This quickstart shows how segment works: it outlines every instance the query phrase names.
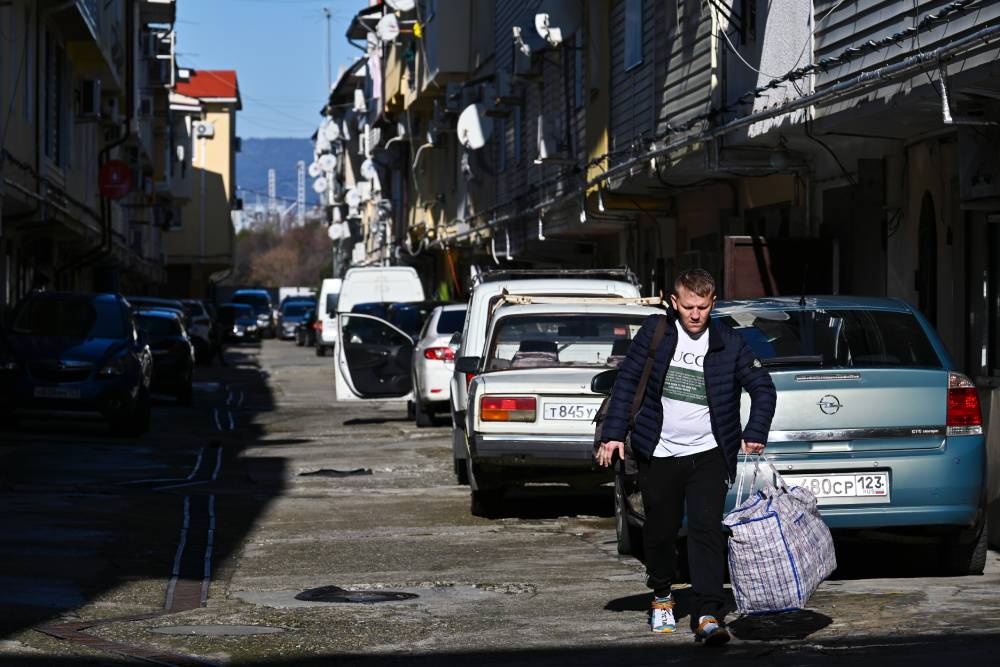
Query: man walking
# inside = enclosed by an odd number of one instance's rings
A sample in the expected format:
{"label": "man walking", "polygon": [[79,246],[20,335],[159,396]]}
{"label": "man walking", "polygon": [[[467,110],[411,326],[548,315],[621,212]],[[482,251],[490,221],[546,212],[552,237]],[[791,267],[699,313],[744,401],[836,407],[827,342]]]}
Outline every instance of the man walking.
{"label": "man walking", "polygon": [[[653,632],[668,633],[675,630],[671,587],[676,571],[675,543],[686,509],[688,524],[688,561],[695,598],[690,623],[696,639],[710,645],[724,645],[730,638],[724,624],[725,604],[723,585],[726,544],[721,525],[726,494],[735,477],[738,453],[763,453],[776,404],[776,391],[769,375],[738,333],[710,318],[716,299],[714,278],[701,268],[683,272],[676,278],[667,315],[649,317],[636,335],[619,372],[603,426],[604,441],[596,454],[598,463],[607,467],[616,455],[623,458],[626,434],[631,432],[630,447],[638,465],[638,478],[645,514],[644,538],[648,585],[653,591],[651,622]],[[659,319],[666,317],[646,387],[638,387]],[[740,430],[740,390],[746,390],[752,399],[748,424]],[[644,394],[635,416],[629,414],[637,390]]]}

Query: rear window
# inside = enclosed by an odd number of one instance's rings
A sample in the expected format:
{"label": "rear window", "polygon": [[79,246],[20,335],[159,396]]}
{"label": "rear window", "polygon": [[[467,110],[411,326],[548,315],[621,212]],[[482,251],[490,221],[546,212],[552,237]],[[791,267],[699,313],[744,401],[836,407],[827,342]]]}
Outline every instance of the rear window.
{"label": "rear window", "polygon": [[69,296],[60,298],[36,298],[27,302],[18,314],[13,326],[14,333],[25,335],[54,336],[63,336],[75,338],[103,338],[122,339],[126,337],[125,319],[121,308],[117,302],[96,300],[86,297]]}
{"label": "rear window", "polygon": [[580,366],[600,366],[613,365],[624,357],[632,340],[644,321],[646,315],[628,316],[609,314],[578,315],[572,314],[535,315],[509,316],[498,321],[489,349],[486,370],[501,370],[513,368],[534,368]]}
{"label": "rear window", "polygon": [[179,321],[173,318],[154,316],[139,314],[136,317],[137,325],[148,333],[152,338],[179,336],[183,333]]}
{"label": "rear window", "polygon": [[464,323],[466,311],[462,310],[442,311],[438,320],[436,330],[438,334],[453,334],[462,330]]}
{"label": "rear window", "polygon": [[916,317],[908,313],[853,309],[837,310],[773,310],[747,311],[719,316],[719,320],[739,332],[757,357],[767,366],[788,366],[833,368],[856,367],[918,367],[941,368],[941,361]]}
{"label": "rear window", "polygon": [[203,304],[196,302],[183,302],[183,304],[186,314],[191,318],[208,316]]}

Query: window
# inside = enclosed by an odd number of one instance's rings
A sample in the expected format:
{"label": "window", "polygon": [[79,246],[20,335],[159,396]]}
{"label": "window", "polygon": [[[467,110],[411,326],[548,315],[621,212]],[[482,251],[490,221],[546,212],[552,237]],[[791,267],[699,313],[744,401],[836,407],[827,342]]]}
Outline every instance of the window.
{"label": "window", "polygon": [[722,322],[732,327],[743,336],[751,350],[767,366],[788,366],[834,368],[847,367],[912,367],[941,368],[941,361],[916,318],[909,313],[855,309],[836,310],[775,310],[738,312],[720,317]]}
{"label": "window", "polygon": [[536,315],[513,315],[499,320],[490,346],[486,370],[504,370],[512,368],[531,368],[569,366],[612,366],[624,356],[632,339],[642,325],[646,315],[590,314],[586,315],[548,313]]}
{"label": "window", "polygon": [[630,71],[643,63],[643,0],[625,0],[624,67],[625,71]]}
{"label": "window", "polygon": [[466,312],[465,310],[450,310],[442,312],[438,320],[435,333],[444,335],[457,333],[462,330],[464,324]]}

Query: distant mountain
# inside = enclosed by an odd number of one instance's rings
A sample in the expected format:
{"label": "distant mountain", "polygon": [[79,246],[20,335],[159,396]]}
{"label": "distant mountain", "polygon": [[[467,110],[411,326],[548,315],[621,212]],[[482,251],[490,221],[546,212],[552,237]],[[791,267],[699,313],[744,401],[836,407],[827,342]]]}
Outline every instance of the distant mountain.
{"label": "distant mountain", "polygon": [[[278,197],[287,199],[283,207],[295,200],[297,193],[297,183],[296,164],[300,159],[308,165],[313,161],[313,143],[307,138],[243,138],[241,152],[237,154],[236,177],[238,196],[242,197],[247,208],[254,206],[258,193],[262,204],[266,205],[268,188],[268,168],[274,168],[276,172],[276,188]],[[306,201],[309,206],[318,202],[318,197],[311,187],[312,179],[306,174]]]}

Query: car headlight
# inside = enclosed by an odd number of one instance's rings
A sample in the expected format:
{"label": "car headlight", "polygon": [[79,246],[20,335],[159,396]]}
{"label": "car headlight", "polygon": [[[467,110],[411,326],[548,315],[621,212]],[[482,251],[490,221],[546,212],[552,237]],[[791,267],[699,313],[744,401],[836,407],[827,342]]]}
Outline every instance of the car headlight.
{"label": "car headlight", "polygon": [[260,324],[266,324],[269,320],[269,316],[266,314],[261,314],[257,316],[257,322]]}
{"label": "car headlight", "polygon": [[5,371],[13,371],[17,370],[18,366],[16,361],[10,360],[0,360],[0,372]]}
{"label": "car headlight", "polygon": [[109,363],[99,371],[98,375],[104,377],[115,377],[125,375],[127,369],[125,357],[118,357]]}
{"label": "car headlight", "polygon": [[257,325],[252,324],[248,324],[250,325],[247,325],[246,330],[252,332],[257,330]]}

